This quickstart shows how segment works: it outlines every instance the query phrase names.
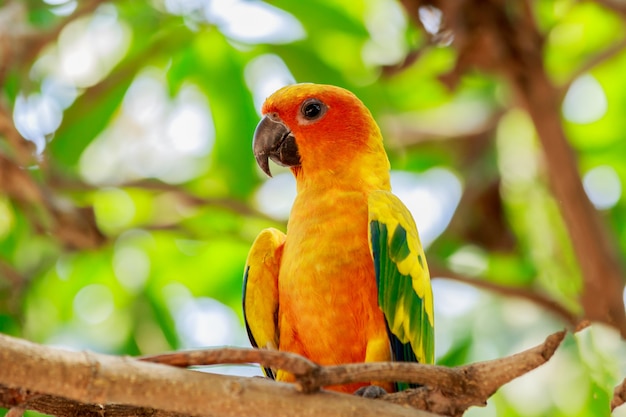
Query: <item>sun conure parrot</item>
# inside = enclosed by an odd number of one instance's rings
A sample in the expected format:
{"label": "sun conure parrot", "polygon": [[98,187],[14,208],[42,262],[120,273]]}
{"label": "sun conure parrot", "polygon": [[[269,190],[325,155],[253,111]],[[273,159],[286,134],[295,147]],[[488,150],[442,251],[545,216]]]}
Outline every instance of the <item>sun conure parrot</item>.
{"label": "sun conure parrot", "polygon": [[[347,90],[330,85],[296,84],[279,89],[266,100],[262,108],[263,117],[254,132],[253,151],[260,168],[271,177],[268,159],[290,168],[296,180],[297,192],[285,234],[273,228],[263,230],[256,239],[249,253],[244,275],[243,309],[248,333],[253,346],[297,353],[323,365],[394,360],[433,363],[434,338],[433,301],[428,269],[414,220],[402,202],[390,192],[389,162],[383,146],[381,133],[370,112],[358,98]],[[280,381],[293,381],[293,376],[281,370],[265,369],[265,374]],[[352,392],[368,383],[328,387],[337,391]],[[407,384],[372,383],[390,391],[407,388]]]}

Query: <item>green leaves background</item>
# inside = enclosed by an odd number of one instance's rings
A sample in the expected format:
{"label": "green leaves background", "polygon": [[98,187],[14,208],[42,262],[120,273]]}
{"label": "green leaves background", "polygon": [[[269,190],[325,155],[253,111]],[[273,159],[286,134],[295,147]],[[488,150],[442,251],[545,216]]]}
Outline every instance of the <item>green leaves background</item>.
{"label": "green leaves background", "polygon": [[[404,189],[409,202],[426,212],[439,184],[429,173],[435,167],[453,175],[463,190],[459,201],[445,197],[430,211],[455,213],[427,250],[435,286],[437,363],[454,365],[506,355],[540,342],[548,333],[566,325],[562,318],[524,296],[515,298],[447,278],[457,275],[552,299],[574,316],[580,313],[581,276],[555,200],[550,193],[543,160],[532,122],[514,102],[503,79],[477,71],[465,75],[454,91],[441,80],[457,60],[455,49],[413,25],[401,3],[388,0],[290,2],[190,1],[28,2],[0,2],[0,16],[19,8],[18,18],[2,31],[18,36],[25,27],[37,35],[44,47],[30,60],[7,54],[1,81],[3,118],[14,121],[23,138],[20,147],[38,143],[21,152],[7,126],[0,133],[0,156],[24,171],[41,198],[10,188],[17,178],[6,173],[0,181],[0,331],[44,343],[117,354],[139,355],[211,344],[246,344],[240,305],[242,270],[250,243],[264,226],[284,228],[286,218],[272,213],[257,193],[265,185],[277,203],[289,200],[290,182],[266,182],[251,157],[251,141],[262,99],[283,83],[298,81],[340,85],[355,92],[371,110],[383,130],[393,170],[410,173],[420,187]],[[562,87],[564,103],[563,125],[578,158],[580,171],[623,260],[626,249],[626,200],[622,191],[626,181],[624,17],[594,1],[543,0],[529,3],[546,39],[544,63],[554,83]],[[624,347],[615,330],[596,325],[569,337],[550,364],[508,385],[483,409],[469,411],[468,416],[573,416],[606,415],[613,388],[626,375]],[[224,370],[246,374],[258,372],[251,367]],[[27,44],[17,42],[13,51],[27,50]]]}

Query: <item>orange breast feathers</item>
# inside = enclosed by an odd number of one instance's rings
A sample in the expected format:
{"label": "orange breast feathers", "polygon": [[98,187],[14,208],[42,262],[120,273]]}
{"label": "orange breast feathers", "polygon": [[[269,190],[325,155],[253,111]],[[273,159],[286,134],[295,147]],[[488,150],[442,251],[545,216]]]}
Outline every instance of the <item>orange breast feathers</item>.
{"label": "orange breast feathers", "polygon": [[[279,318],[280,340],[279,349],[301,354],[318,363],[329,365],[391,359],[383,314],[378,305],[374,268],[367,240],[367,201],[365,196],[359,192],[345,193],[329,192],[311,202],[307,193],[298,196],[289,223],[279,276]],[[368,356],[368,343],[376,340],[381,341],[381,350],[376,352],[371,349]],[[351,393],[365,384],[354,384],[336,388]],[[278,379],[291,379],[286,375],[279,373]]]}

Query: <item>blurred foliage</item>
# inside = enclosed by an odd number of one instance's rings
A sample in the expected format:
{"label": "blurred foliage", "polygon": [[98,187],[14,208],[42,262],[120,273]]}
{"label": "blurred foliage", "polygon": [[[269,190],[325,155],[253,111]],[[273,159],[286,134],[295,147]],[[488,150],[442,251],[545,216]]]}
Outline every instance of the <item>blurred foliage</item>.
{"label": "blurred foliage", "polygon": [[[274,2],[165,0],[101,2],[95,12],[72,20],[27,68],[12,68],[5,76],[1,100],[11,110],[20,134],[37,146],[27,171],[56,206],[93,207],[96,224],[107,239],[97,248],[69,248],[59,234],[48,233],[46,207],[31,207],[0,192],[0,331],[42,343],[120,354],[138,355],[205,345],[247,345],[240,306],[242,270],[250,243],[263,227],[285,227],[286,217],[274,213],[258,191],[265,180],[255,165],[250,147],[261,101],[278,86],[294,81],[335,84],[352,90],[365,102],[383,129],[393,170],[409,172],[426,183],[434,167],[453,174],[464,189],[460,202],[445,197],[431,210],[457,212],[427,250],[430,264],[442,271],[455,271],[500,285],[529,289],[557,301],[573,313],[579,313],[580,272],[555,201],[550,194],[536,133],[528,116],[513,103],[504,81],[482,73],[467,74],[456,91],[449,91],[439,78],[452,68],[457,56],[451,46],[430,44],[427,35],[410,23],[400,3],[390,0]],[[626,117],[626,51],[616,52],[581,75],[577,72],[587,61],[625,37],[624,18],[596,3],[570,0],[539,0],[531,3],[546,38],[545,64],[554,82],[564,87],[563,123],[578,157],[585,188],[618,242],[622,258],[626,251]],[[568,338],[551,363],[504,387],[484,409],[471,410],[468,415],[531,416],[573,416],[606,415],[613,388],[626,373],[625,349],[615,332],[598,325]],[[446,279],[435,279],[438,362],[448,366],[503,356],[539,343],[548,333],[564,326],[560,319],[528,301],[499,295]],[[76,6],[76,2],[29,0],[23,3],[26,22],[43,31],[59,25]],[[438,195],[435,182],[408,196]],[[11,147],[0,141],[0,154],[12,155]],[[274,183],[273,193],[284,193],[285,183]],[[255,373],[253,368],[225,371]],[[413,53],[416,61],[403,61]]]}

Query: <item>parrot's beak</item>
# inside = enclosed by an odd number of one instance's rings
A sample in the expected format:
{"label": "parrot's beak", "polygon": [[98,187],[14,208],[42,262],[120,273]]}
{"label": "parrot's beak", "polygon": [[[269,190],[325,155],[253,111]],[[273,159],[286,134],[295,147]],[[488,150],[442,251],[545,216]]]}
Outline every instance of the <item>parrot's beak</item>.
{"label": "parrot's beak", "polygon": [[263,117],[256,128],[253,139],[253,151],[258,165],[268,176],[272,177],[269,165],[269,157],[279,165],[289,167],[299,166],[301,162],[295,139],[290,130],[276,114],[270,113]]}

